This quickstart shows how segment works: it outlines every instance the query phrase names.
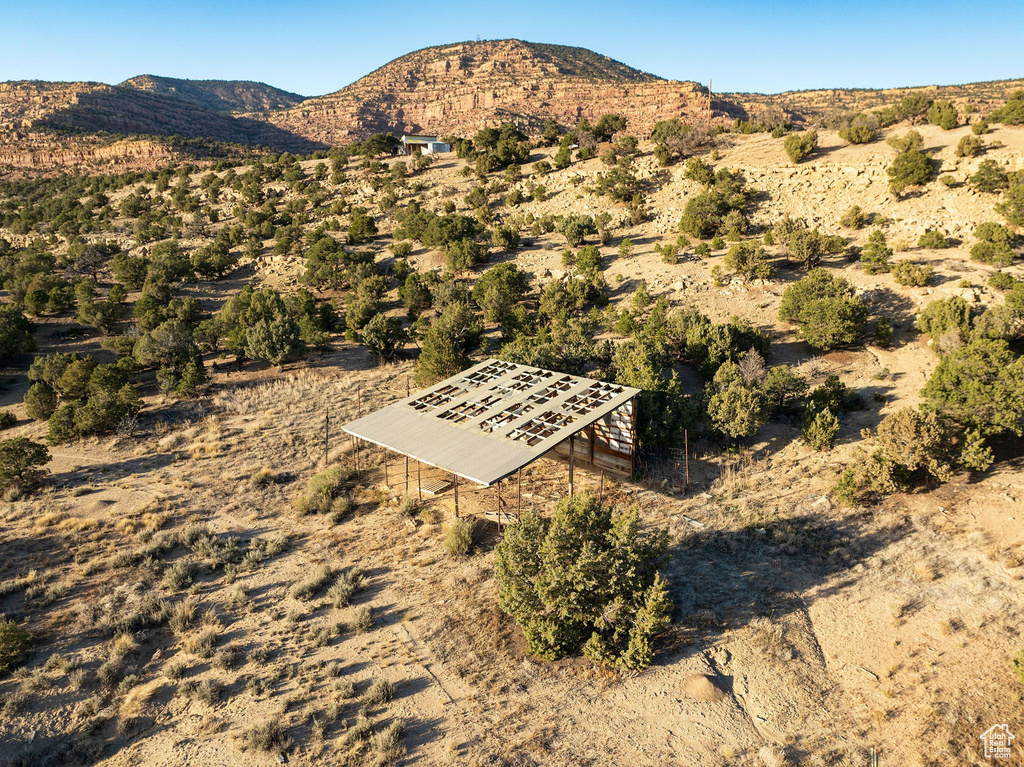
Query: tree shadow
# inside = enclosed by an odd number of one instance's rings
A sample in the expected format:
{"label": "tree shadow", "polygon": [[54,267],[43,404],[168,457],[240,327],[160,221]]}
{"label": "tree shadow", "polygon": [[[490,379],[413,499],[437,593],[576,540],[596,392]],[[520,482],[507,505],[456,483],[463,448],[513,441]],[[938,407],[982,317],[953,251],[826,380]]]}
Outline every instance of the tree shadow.
{"label": "tree shadow", "polygon": [[744,627],[757,617],[777,617],[805,609],[817,599],[829,597],[856,583],[857,576],[845,577],[855,566],[905,537],[910,531],[909,521],[889,526],[872,526],[872,516],[866,512],[841,519],[828,519],[811,513],[785,518],[773,516],[758,526],[737,530],[695,530],[672,546],[670,563],[666,569],[675,606],[674,619],[683,625],[669,654],[693,655],[718,640],[724,630]]}

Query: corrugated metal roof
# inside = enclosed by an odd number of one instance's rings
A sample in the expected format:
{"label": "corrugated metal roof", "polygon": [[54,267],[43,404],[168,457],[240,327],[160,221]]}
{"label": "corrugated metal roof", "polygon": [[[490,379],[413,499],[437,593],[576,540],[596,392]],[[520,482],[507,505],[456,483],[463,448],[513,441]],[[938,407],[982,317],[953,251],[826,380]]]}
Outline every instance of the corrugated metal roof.
{"label": "corrugated metal roof", "polygon": [[607,415],[640,393],[637,389],[518,364],[489,359],[454,376],[345,425],[343,429],[349,434],[453,473],[475,483],[489,486],[541,457],[565,439]]}

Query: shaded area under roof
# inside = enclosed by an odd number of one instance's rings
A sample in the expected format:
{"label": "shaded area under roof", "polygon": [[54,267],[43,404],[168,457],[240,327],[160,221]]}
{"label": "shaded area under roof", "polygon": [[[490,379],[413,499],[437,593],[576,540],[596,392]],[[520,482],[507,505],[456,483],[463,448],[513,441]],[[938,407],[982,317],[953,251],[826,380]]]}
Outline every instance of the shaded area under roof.
{"label": "shaded area under roof", "polygon": [[449,472],[479,485],[490,486],[538,459],[567,438],[599,420],[637,396],[638,389],[491,359],[345,425],[342,430],[356,437]]}

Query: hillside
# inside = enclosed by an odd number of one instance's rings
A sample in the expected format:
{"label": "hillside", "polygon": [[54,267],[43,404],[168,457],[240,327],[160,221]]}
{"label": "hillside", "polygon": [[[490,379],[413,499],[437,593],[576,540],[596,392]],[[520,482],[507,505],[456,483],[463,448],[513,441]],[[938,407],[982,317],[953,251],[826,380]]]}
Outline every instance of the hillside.
{"label": "hillside", "polygon": [[973,112],[985,113],[1003,106],[1008,94],[1024,87],[1024,78],[953,85],[936,85],[879,89],[852,88],[791,91],[773,94],[739,92],[715,94],[716,98],[727,100],[751,117],[772,110],[781,110],[791,115],[797,122],[806,123],[821,121],[855,112],[876,109],[890,105],[911,94],[924,94],[931,99],[952,101],[962,114]]}
{"label": "hillside", "polygon": [[118,84],[27,81],[0,83],[0,167],[25,169],[76,166],[153,167],[175,152],[152,139],[171,137],[301,152],[346,144],[378,131],[471,135],[482,126],[510,120],[527,132],[538,132],[547,118],[568,127],[612,112],[626,116],[630,133],[646,138],[657,121],[676,118],[703,126],[708,120],[727,128],[736,120],[771,115],[792,120],[798,125],[834,124],[836,116],[888,105],[913,92],[953,100],[962,115],[985,113],[1003,104],[1008,94],[1024,84],[1024,79],[916,88],[811,90],[776,94],[732,93],[713,94],[709,108],[708,90],[697,82],[665,80],[587,49],[509,39],[459,43],[425,48],[395,59],[338,91],[309,99],[260,83],[244,81],[186,80],[144,74]]}
{"label": "hillside", "polygon": [[276,88],[259,82],[223,80],[193,80],[156,76],[146,74],[127,79],[118,85],[123,88],[132,88],[151,93],[167,95],[196,105],[206,110],[229,113],[267,111],[293,107],[304,100],[303,96]]}
{"label": "hillside", "polygon": [[522,128],[538,128],[546,117],[570,126],[585,118],[593,120],[608,112],[624,114],[637,133],[648,132],[657,120],[678,117],[696,119],[706,114],[706,89],[696,83],[663,80],[587,50],[565,46],[538,44],[513,39],[462,43],[426,48],[400,57],[337,92],[306,100],[295,108],[267,115],[272,123],[311,140],[334,144],[377,131],[451,133],[470,133],[484,125],[504,120],[518,122]]}
{"label": "hillside", "polygon": [[[971,180],[986,159],[1009,171],[1024,169],[1024,129],[996,124],[975,158],[956,153],[971,127],[916,126],[934,161],[936,178],[897,198],[889,191],[890,139],[910,130],[900,123],[869,144],[850,145],[825,128],[813,153],[795,166],[771,134],[722,134],[701,158],[714,179],[738,193],[738,229],[678,237],[688,204],[716,191],[680,163],[662,167],[644,139],[627,164],[645,201],[642,218],[599,190],[609,167],[599,156],[545,172],[557,149],[532,147],[518,174],[495,171],[482,181],[452,154],[415,166],[407,158],[303,159],[121,179],[33,179],[0,186],[0,237],[7,241],[3,302],[26,307],[36,349],[6,360],[0,406],[15,420],[1,438],[26,437],[49,449],[43,488],[6,488],[0,508],[0,611],[30,635],[32,645],[0,679],[0,763],[130,765],[518,765],[635,767],[786,767],[880,763],[930,767],[984,764],[978,735],[994,720],[1024,730],[1019,684],[1008,659],[1022,651],[1024,555],[1022,444],[1014,434],[993,435],[994,463],[986,472],[959,467],[943,480],[918,471],[889,490],[871,489],[885,425],[925,400],[924,389],[981,329],[1012,339],[1015,369],[1024,332],[1024,242],[1015,236],[1008,266],[976,258],[980,222],[1005,222],[996,207],[1009,193],[978,191]],[[402,459],[365,445],[357,458],[338,426],[416,391],[426,336],[403,337],[387,365],[369,350],[371,322],[382,316],[413,332],[448,316],[483,329],[470,354],[515,359],[534,349],[556,370],[634,380],[616,350],[610,372],[603,344],[658,352],[637,358],[660,373],[677,375],[700,412],[688,433],[686,469],[651,462],[627,481],[577,469],[576,486],[637,514],[644,529],[667,529],[671,543],[663,573],[675,608],[646,671],[622,674],[575,653],[555,663],[530,654],[523,630],[498,604],[497,548],[501,533],[481,518],[463,552],[449,548],[455,493],[418,497],[417,481],[440,478],[434,467],[413,465],[408,489]],[[787,291],[811,277],[782,235],[792,216],[839,243],[816,261],[824,274],[844,280],[867,318],[850,342],[822,349],[779,315]],[[85,420],[113,366],[95,368],[85,405],[60,393],[60,409],[48,415],[29,393],[31,362],[57,352],[130,359],[139,412],[97,428]],[[740,438],[719,433],[707,399],[720,377],[700,348],[704,337],[719,343],[718,369],[751,376],[731,384],[754,396],[776,374],[792,375],[788,399]],[[236,302],[250,286],[286,334],[292,320],[307,345],[279,365],[228,344],[260,323]],[[409,211],[488,223],[472,234],[490,260],[446,275],[451,253],[410,227]],[[522,471],[522,505],[547,515],[567,495],[566,464],[544,458]],[[919,320],[938,301],[967,307],[965,337],[930,337]],[[836,383],[844,389],[830,441],[811,442],[806,414]],[[324,460],[346,480],[330,511],[300,503],[323,479]],[[512,268],[524,287],[497,294],[512,306],[502,318],[484,316],[497,302],[475,288]],[[155,343],[200,365],[207,380],[173,391],[173,357],[152,354]],[[463,484],[458,491],[463,515],[496,509],[499,492]],[[560,217],[604,221],[571,249]],[[53,357],[33,371],[70,388],[85,361],[57,376]],[[890,250],[880,271],[861,258],[880,234]],[[746,249],[771,268],[743,276],[734,257]],[[1023,423],[1019,382],[998,409]],[[853,494],[840,492],[848,471],[860,478]],[[568,288],[582,282],[594,290],[577,301]],[[68,411],[82,434],[59,431]],[[368,214],[374,234],[351,225]],[[648,419],[679,418],[668,407]]]}
{"label": "hillside", "polygon": [[113,86],[95,82],[61,83],[37,81],[0,82],[0,165],[12,165],[17,167],[80,164],[87,158],[98,158],[95,149],[120,139],[139,137],[178,137],[309,152],[318,147],[315,143],[260,120],[213,111],[177,97],[130,87]]}

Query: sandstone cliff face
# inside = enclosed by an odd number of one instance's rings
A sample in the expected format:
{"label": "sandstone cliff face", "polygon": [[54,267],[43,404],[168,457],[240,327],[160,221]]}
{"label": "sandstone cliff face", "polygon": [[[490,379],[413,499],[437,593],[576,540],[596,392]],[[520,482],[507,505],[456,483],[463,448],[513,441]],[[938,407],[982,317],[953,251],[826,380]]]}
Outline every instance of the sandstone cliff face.
{"label": "sandstone cliff face", "polygon": [[546,117],[565,125],[574,125],[582,118],[593,120],[610,111],[626,115],[631,131],[641,134],[648,132],[656,121],[675,117],[693,121],[707,118],[707,90],[696,83],[663,80],[583,49],[506,40],[465,43],[425,49],[401,57],[335,93],[307,100],[293,109],[269,114],[267,119],[286,130],[323,143],[341,143],[377,131],[469,134],[486,125],[506,120],[519,122],[522,128],[539,126]]}

